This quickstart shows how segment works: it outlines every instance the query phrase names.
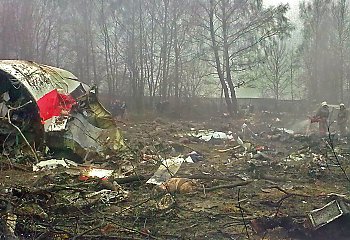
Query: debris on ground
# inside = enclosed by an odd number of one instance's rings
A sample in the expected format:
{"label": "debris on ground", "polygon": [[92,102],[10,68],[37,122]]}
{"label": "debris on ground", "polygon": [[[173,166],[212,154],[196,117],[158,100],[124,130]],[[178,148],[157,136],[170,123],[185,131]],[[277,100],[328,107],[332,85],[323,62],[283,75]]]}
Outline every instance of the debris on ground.
{"label": "debris on ground", "polygon": [[171,177],[175,175],[180,168],[183,162],[187,161],[192,162],[193,162],[192,158],[189,156],[186,161],[183,157],[176,157],[164,160],[161,160],[160,164],[161,164],[158,169],[154,174],[146,183],[158,185],[160,185],[168,181]]}
{"label": "debris on ground", "polygon": [[48,160],[42,161],[38,163],[33,165],[33,171],[37,171],[45,169],[46,170],[52,169],[56,168],[60,166],[64,167],[69,168],[69,166],[76,166],[78,165],[74,162],[66,159],[56,160],[58,159],[52,159]]}
{"label": "debris on ground", "polygon": [[311,222],[314,229],[317,229],[335,220],[340,217],[345,215],[349,213],[349,206],[345,203],[342,201],[333,200],[321,208],[313,210],[308,214],[308,216]]}
{"label": "debris on ground", "polygon": [[96,87],[87,85],[81,82],[71,73],[65,70],[28,61],[10,60],[1,60],[0,65],[0,85],[1,103],[0,138],[2,143],[2,150],[10,157],[18,155],[15,148],[22,146],[22,154],[26,154],[37,162],[40,160],[36,150],[42,150],[47,154],[58,156],[63,154],[70,155],[76,162],[94,155],[105,156],[111,151],[121,150],[125,148],[122,136],[109,112],[102,106],[97,97],[98,91]]}
{"label": "debris on ground", "polygon": [[191,121],[158,118],[154,120],[129,119],[127,124],[118,126],[110,114],[97,99],[98,93],[97,88],[80,83],[73,74],[63,70],[26,61],[0,61],[0,137],[2,141],[0,163],[0,239],[334,239],[348,239],[350,191],[349,168],[350,149],[346,139],[339,139],[331,132],[328,137],[320,137],[303,115],[291,122],[292,116],[287,113],[276,116],[271,113],[251,114],[246,119],[216,118]]}

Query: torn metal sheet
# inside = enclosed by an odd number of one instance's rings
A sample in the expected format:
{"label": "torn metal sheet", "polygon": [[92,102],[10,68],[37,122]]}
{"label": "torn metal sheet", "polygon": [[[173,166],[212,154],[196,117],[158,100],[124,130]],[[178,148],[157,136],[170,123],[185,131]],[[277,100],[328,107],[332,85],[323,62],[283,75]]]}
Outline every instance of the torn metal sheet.
{"label": "torn metal sheet", "polygon": [[68,123],[68,131],[64,134],[64,138],[72,140],[80,145],[84,149],[87,151],[102,152],[107,148],[111,150],[119,150],[125,147],[122,136],[117,128],[109,129],[104,129],[96,127],[89,122],[84,116],[80,114],[73,115],[73,120]]}
{"label": "torn metal sheet", "polygon": [[212,139],[230,140],[234,139],[233,138],[232,133],[227,133],[217,131],[209,130],[199,130],[196,132],[192,132],[188,133],[188,136],[199,138],[200,140],[208,142],[209,141]]}
{"label": "torn metal sheet", "polygon": [[3,93],[0,98],[0,117],[6,117],[9,109],[7,105],[7,103],[10,99],[9,94],[7,91]]}
{"label": "torn metal sheet", "polygon": [[111,177],[114,171],[115,170],[101,169],[97,168],[93,168],[88,171],[87,176],[91,177],[106,178]]}
{"label": "torn metal sheet", "polygon": [[345,205],[345,203],[341,201],[333,200],[327,204],[323,207],[312,211],[308,214],[310,220],[315,230],[331,222],[345,214],[349,214],[349,209],[347,205]]}
{"label": "torn metal sheet", "polygon": [[8,108],[5,102],[0,102],[0,117],[6,117],[9,109]]}
{"label": "torn metal sheet", "polygon": [[[71,73],[65,70],[28,61],[10,60],[2,60],[0,63],[0,70],[8,74],[13,78],[9,79],[20,88],[23,86],[31,95],[36,102],[39,109],[39,113],[43,123],[55,116],[60,116],[69,113],[72,108],[77,102],[70,94],[83,85],[83,89],[90,89],[87,85],[83,84]],[[46,127],[47,131],[50,128]]]}
{"label": "torn metal sheet", "polygon": [[102,105],[97,99],[91,99],[90,97],[89,105],[89,109],[91,113],[87,118],[88,118],[91,123],[100,128],[106,129],[115,127],[115,122],[112,116]]}
{"label": "torn metal sheet", "polygon": [[75,162],[65,159],[58,160],[56,159],[49,159],[51,160],[42,161],[34,165],[33,166],[33,171],[48,170],[56,168],[60,166],[68,168],[71,166],[75,166],[76,168],[77,164]]}
{"label": "torn metal sheet", "polygon": [[10,99],[9,93],[8,92],[4,92],[6,93],[2,94],[2,97],[3,101],[8,102]]}
{"label": "torn metal sheet", "polygon": [[44,127],[45,131],[48,132],[62,131],[66,129],[67,125],[67,122],[69,118],[68,116],[55,116],[45,122]]}
{"label": "torn metal sheet", "polygon": [[39,64],[30,61],[10,60],[2,60],[0,63],[0,69],[12,76],[18,81],[22,83],[30,92],[35,100],[38,100],[46,94],[50,92],[55,89],[61,89],[65,93],[70,93],[76,89],[81,83],[78,80],[76,76],[69,72],[65,70],[57,68]]}
{"label": "torn metal sheet", "polygon": [[291,135],[294,135],[295,132],[293,130],[282,128],[277,128],[277,130],[284,132]]}
{"label": "torn metal sheet", "polygon": [[160,185],[164,183],[174,176],[180,168],[183,162],[193,162],[191,158],[189,157],[185,160],[184,158],[180,157],[175,157],[169,159],[163,160],[162,159],[161,164],[157,170],[154,174],[146,183],[158,185]]}
{"label": "torn metal sheet", "polygon": [[93,199],[101,201],[102,203],[106,203],[117,202],[125,200],[128,197],[129,193],[129,192],[124,190],[120,187],[121,188],[117,191],[112,191],[107,189],[99,190],[101,191],[91,193],[86,195],[85,198],[86,198],[85,201],[87,200],[91,200]]}
{"label": "torn metal sheet", "polygon": [[12,113],[10,118],[17,123],[22,124],[21,129],[25,130],[24,125],[30,128],[28,132],[35,132],[38,136],[37,140],[45,139],[45,143],[42,142],[35,145],[45,144],[51,149],[58,151],[64,150],[68,148],[73,150],[73,152],[82,158],[86,157],[87,152],[94,152],[101,153],[106,150],[120,151],[126,148],[122,137],[111,114],[106,110],[98,100],[96,87],[91,87],[78,81],[77,77],[65,70],[28,61],[10,60],[0,60],[0,113],[5,123],[9,109],[20,109]]}

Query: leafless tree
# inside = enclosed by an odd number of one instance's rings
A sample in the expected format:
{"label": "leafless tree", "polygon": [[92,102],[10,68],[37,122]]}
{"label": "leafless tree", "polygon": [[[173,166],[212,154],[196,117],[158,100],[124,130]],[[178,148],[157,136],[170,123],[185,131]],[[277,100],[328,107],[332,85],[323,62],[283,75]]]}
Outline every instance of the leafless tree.
{"label": "leafless tree", "polygon": [[287,10],[287,6],[281,5],[277,7],[272,7],[267,9],[263,8],[261,1],[240,1],[218,0],[207,0],[209,1],[202,5],[207,17],[203,26],[210,34],[210,38],[204,38],[208,40],[214,57],[214,65],[222,87],[229,113],[232,114],[236,112],[238,107],[235,91],[239,84],[239,79],[234,79],[233,73],[240,68],[242,62],[248,59],[247,55],[258,49],[261,42],[271,37],[282,33],[288,29],[288,21],[284,18],[284,14]]}
{"label": "leafless tree", "polygon": [[270,41],[264,46],[265,60],[262,67],[264,74],[265,81],[262,87],[266,90],[272,92],[275,99],[279,100],[280,98],[286,90],[289,85],[290,81],[289,76],[290,66],[289,55],[287,51],[286,43],[282,40],[278,39],[274,39]]}
{"label": "leafless tree", "polygon": [[339,64],[338,65],[338,70],[337,72],[338,78],[336,82],[339,93],[339,100],[343,102],[344,100],[344,93],[343,88],[344,90],[345,76],[345,60],[346,62],[345,54],[349,53],[348,42],[349,44],[350,30],[350,17],[349,4],[348,0],[339,0],[332,3],[332,15],[335,26],[336,38],[336,51]]}
{"label": "leafless tree", "polygon": [[78,0],[74,1],[64,0],[1,0],[0,5],[0,58],[8,58],[33,60],[62,67],[72,71],[84,82],[98,85],[102,91],[106,91],[111,98],[116,98],[130,96],[141,109],[144,97],[149,95],[152,103],[157,99],[165,100],[174,97],[179,100],[183,97],[194,96],[208,91],[209,85],[213,80],[213,70],[220,80],[221,87],[224,89],[226,102],[230,112],[234,113],[238,107],[234,89],[242,82],[238,77],[237,72],[252,70],[256,56],[255,52],[265,39],[283,32],[287,22],[284,16],[286,6],[265,9],[260,1],[206,0],[151,0],[147,1],[137,0]]}

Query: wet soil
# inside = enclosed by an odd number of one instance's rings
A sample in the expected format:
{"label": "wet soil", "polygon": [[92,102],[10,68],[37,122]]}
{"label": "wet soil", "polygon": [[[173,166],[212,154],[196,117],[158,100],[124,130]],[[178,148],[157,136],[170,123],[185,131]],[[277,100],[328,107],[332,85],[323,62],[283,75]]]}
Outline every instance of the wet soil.
{"label": "wet soil", "polygon": [[[21,239],[348,239],[349,229],[345,227],[350,222],[346,215],[316,230],[308,222],[308,213],[314,209],[322,207],[334,199],[347,202],[350,195],[350,184],[344,173],[350,174],[349,169],[348,145],[343,141],[335,141],[334,146],[343,170],[340,168],[326,142],[318,138],[305,138],[303,130],[301,135],[288,135],[272,128],[282,126],[291,119],[287,116],[276,122],[273,117],[263,118],[255,116],[250,118],[234,120],[226,118],[209,119],[205,121],[183,121],[160,118],[144,121],[130,119],[121,125],[130,153],[96,161],[100,166],[122,172],[128,169],[128,173],[138,176],[138,180],[120,184],[124,190],[128,191],[128,197],[121,201],[113,202],[104,201],[72,210],[53,211],[51,200],[39,205],[50,215],[40,220],[36,216],[22,224],[38,224],[35,228],[16,226],[16,233],[23,232]],[[69,186],[80,183],[77,175],[61,174],[67,170],[63,169],[47,172],[34,172],[6,167],[0,173],[0,195],[4,198],[8,189],[22,187],[33,191],[48,184],[53,184],[59,181]],[[176,192],[168,193],[151,184],[146,184],[147,179],[160,167],[159,156],[164,159],[174,156],[185,155],[193,151],[203,156],[203,160],[193,163],[183,163],[174,177],[193,179],[195,186],[190,192]],[[216,131],[232,132],[233,139],[204,141],[187,135],[191,130],[212,129]],[[251,149],[246,152],[237,141],[238,135],[246,143],[251,143]],[[248,123],[250,133],[242,132],[241,127],[244,122]],[[48,182],[37,182],[46,175],[55,176]],[[171,202],[166,207],[160,207],[166,198]],[[257,151],[263,152],[264,156],[257,156]],[[90,190],[98,185],[91,184]],[[12,200],[16,202],[15,207],[19,207],[18,201]],[[86,188],[82,183],[79,188]]]}

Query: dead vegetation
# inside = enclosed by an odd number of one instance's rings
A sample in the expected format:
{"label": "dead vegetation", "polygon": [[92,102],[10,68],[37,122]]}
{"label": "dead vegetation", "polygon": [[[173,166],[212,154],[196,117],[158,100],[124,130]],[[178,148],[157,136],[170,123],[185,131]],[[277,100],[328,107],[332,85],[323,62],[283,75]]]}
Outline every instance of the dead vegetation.
{"label": "dead vegetation", "polygon": [[[31,172],[34,161],[28,150],[22,159],[1,157],[1,194],[2,233],[15,239],[332,239],[346,239],[349,233],[346,225],[349,221],[347,214],[349,198],[349,183],[344,175],[348,170],[349,147],[344,140],[332,139],[332,146],[329,140],[296,132],[292,133],[276,128],[286,122],[290,116],[284,116],[277,124],[272,117],[263,123],[258,115],[254,115],[248,120],[211,119],[207,122],[171,121],[164,119],[144,122],[130,121],[122,127],[129,147],[127,152],[111,155],[103,159],[93,159],[80,165],[70,165],[49,170],[45,168],[38,172]],[[172,166],[164,168],[170,173],[170,180],[163,179],[160,185],[146,183],[165,161],[163,160],[182,158],[179,169],[173,172]],[[323,212],[319,211],[312,215],[316,222],[312,222],[309,213],[328,204],[333,203]],[[249,126],[249,134],[241,128],[244,122]],[[212,128],[216,131],[199,131]],[[216,128],[211,124],[214,120]],[[187,161],[189,156],[193,161]]]}

